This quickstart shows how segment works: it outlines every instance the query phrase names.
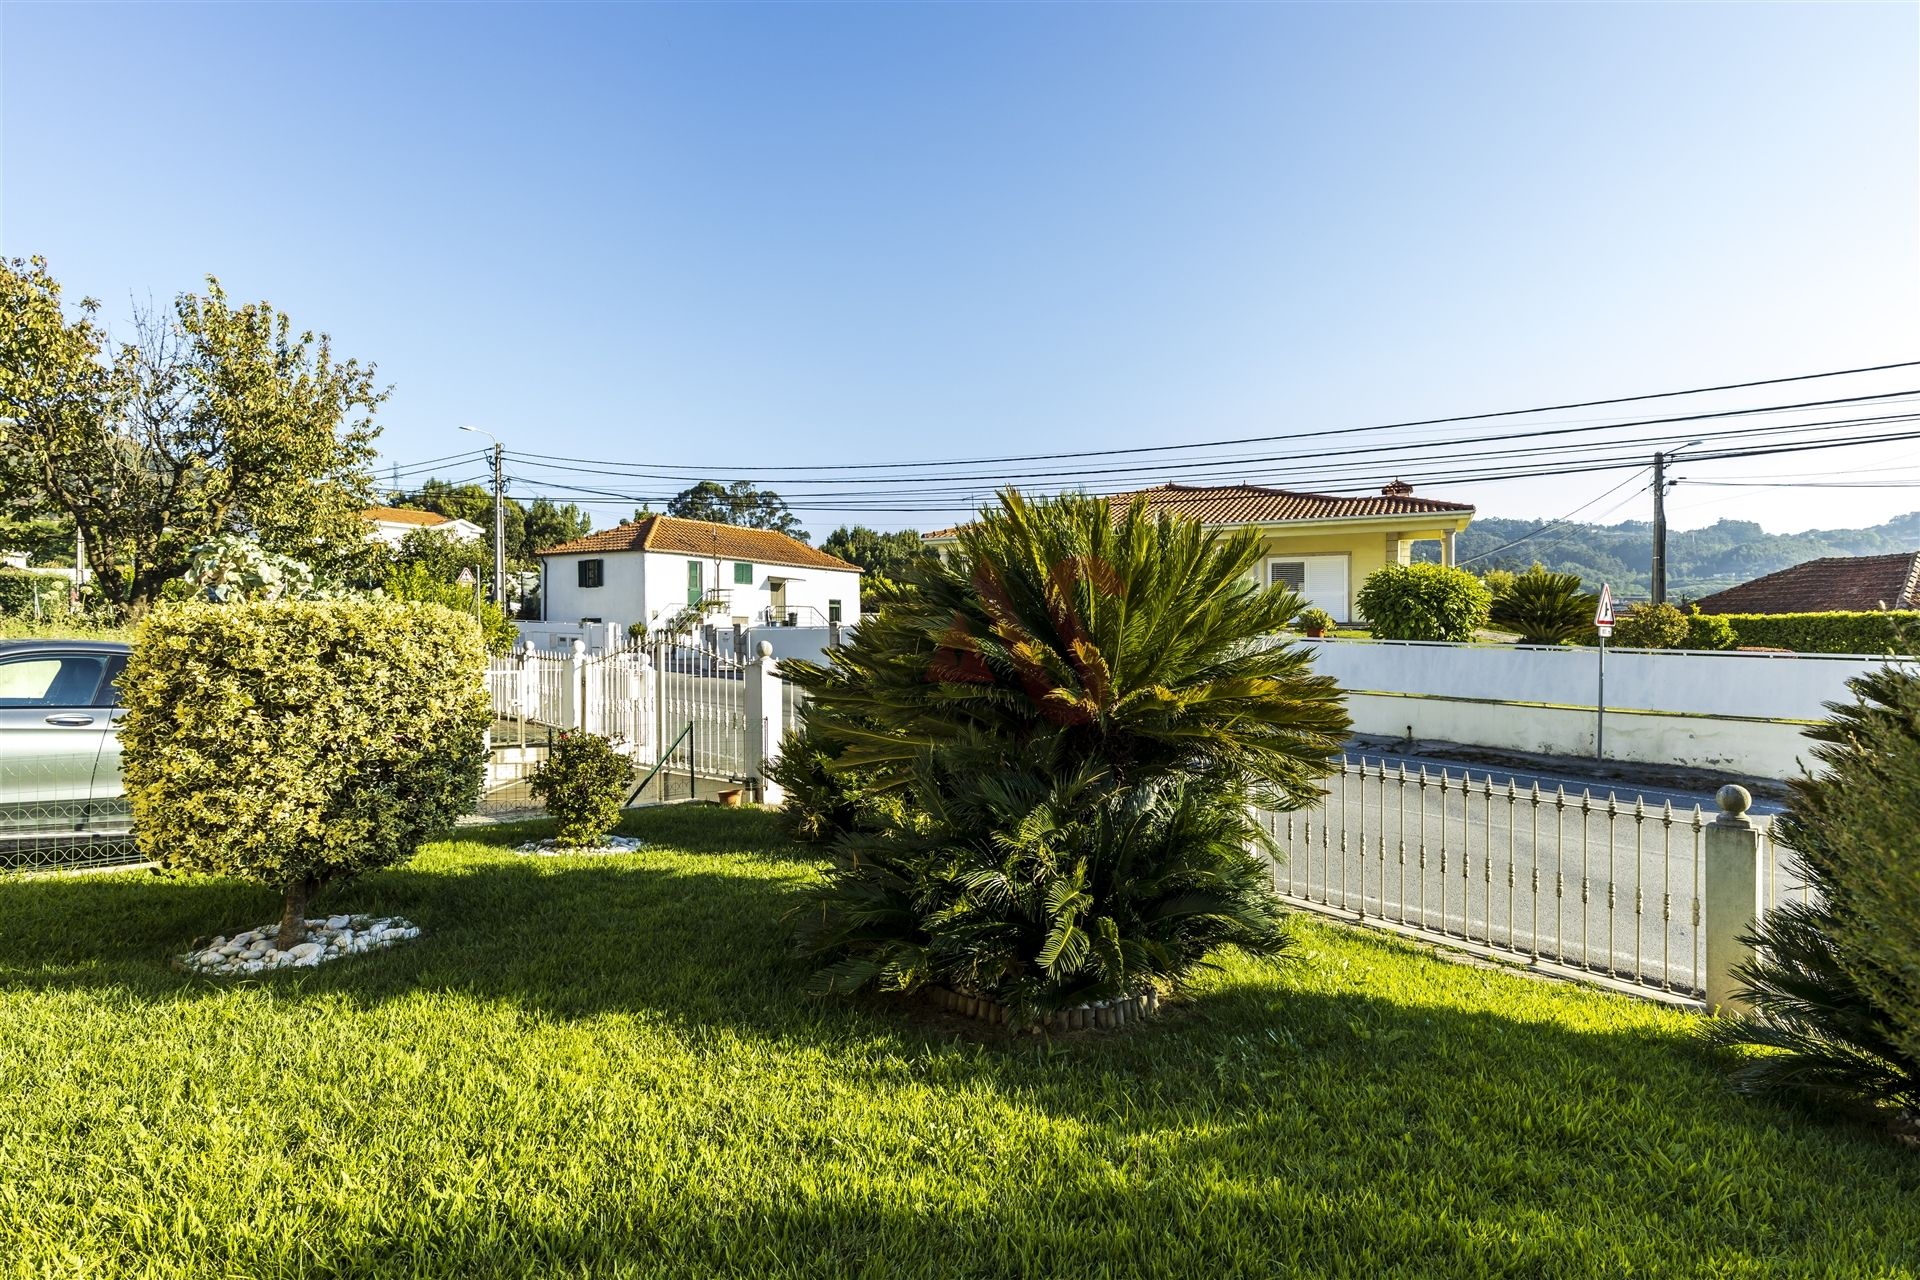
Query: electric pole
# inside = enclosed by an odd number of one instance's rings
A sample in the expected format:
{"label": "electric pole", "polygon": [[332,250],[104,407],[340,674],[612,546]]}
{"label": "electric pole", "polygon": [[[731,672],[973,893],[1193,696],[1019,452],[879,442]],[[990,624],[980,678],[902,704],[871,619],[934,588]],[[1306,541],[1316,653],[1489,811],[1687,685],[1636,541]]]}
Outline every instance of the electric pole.
{"label": "electric pole", "polygon": [[1666,525],[1664,499],[1667,486],[1665,476],[1667,453],[1658,452],[1654,455],[1653,472],[1653,517],[1650,603],[1657,606],[1666,602]]}
{"label": "electric pole", "polygon": [[495,439],[493,450],[494,601],[504,609],[507,603],[504,571],[503,445]]}

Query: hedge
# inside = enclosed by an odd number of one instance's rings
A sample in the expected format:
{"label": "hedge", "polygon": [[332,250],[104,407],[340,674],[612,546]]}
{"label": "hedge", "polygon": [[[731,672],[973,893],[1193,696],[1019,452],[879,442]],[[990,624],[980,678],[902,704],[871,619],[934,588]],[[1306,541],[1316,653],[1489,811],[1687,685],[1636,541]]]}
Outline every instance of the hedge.
{"label": "hedge", "polygon": [[[0,569],[0,615],[24,618],[45,618],[66,616],[72,582],[62,576],[15,569]],[[39,597],[39,608],[36,615],[35,602],[36,589]]]}
{"label": "hedge", "polygon": [[484,685],[485,653],[473,621],[436,605],[378,600],[281,601],[234,604],[191,603],[159,606],[135,631],[132,657],[120,683],[127,716],[121,731],[126,786],[142,851],[165,869],[242,876],[273,886],[285,897],[279,944],[284,950],[303,939],[308,900],[332,881],[406,860],[423,842],[444,835],[475,800],[482,780],[490,705]]}
{"label": "hedge", "polygon": [[1731,625],[1740,646],[1787,649],[1799,652],[1879,654],[1920,652],[1920,611],[1885,611],[1800,613],[1796,614],[1718,614]]}

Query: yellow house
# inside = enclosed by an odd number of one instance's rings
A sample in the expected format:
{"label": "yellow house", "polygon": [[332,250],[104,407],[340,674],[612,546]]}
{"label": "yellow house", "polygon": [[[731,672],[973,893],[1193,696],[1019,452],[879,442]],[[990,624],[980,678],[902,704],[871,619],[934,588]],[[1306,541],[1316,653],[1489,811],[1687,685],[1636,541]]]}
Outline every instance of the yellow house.
{"label": "yellow house", "polygon": [[[1194,518],[1212,529],[1251,529],[1260,535],[1265,550],[1260,570],[1265,583],[1286,585],[1342,623],[1359,620],[1354,597],[1367,576],[1388,563],[1411,563],[1414,544],[1425,541],[1439,542],[1441,563],[1455,564],[1455,539],[1475,514],[1471,505],[1413,496],[1412,486],[1396,479],[1377,495],[1325,495],[1246,485],[1208,487],[1167,484],[1107,497],[1110,504],[1122,507],[1144,494],[1152,512],[1168,511]],[[957,529],[944,529],[922,535],[928,546],[950,546],[956,542]]]}

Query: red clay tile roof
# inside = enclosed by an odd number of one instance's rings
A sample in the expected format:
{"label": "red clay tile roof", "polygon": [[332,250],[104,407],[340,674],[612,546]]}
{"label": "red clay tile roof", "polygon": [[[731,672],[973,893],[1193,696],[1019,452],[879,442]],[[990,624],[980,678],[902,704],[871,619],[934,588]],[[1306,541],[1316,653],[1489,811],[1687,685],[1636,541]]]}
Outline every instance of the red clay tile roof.
{"label": "red clay tile roof", "polygon": [[1708,596],[1697,602],[1702,612],[1724,614],[1742,613],[1773,614],[1835,611],[1863,611],[1913,607],[1920,584],[1920,553],[1910,552],[1889,555],[1823,558],[1793,566]]}
{"label": "red clay tile roof", "polygon": [[863,572],[860,567],[819,550],[783,533],[666,516],[652,516],[538,551],[539,556],[598,552],[655,551],[766,564]]}
{"label": "red clay tile roof", "polygon": [[[1397,516],[1472,514],[1474,506],[1411,496],[1411,487],[1397,480],[1378,495],[1329,495],[1244,485],[1207,487],[1166,484],[1138,491],[1147,498],[1150,511],[1187,515],[1207,525],[1267,524]],[[1137,494],[1131,492],[1109,495],[1107,502],[1117,510],[1125,507]],[[922,534],[925,539],[951,538],[958,532],[954,527]]]}
{"label": "red clay tile roof", "polygon": [[361,511],[362,518],[370,522],[380,522],[406,524],[430,527],[448,523],[451,518],[435,512],[383,506],[374,506]]}

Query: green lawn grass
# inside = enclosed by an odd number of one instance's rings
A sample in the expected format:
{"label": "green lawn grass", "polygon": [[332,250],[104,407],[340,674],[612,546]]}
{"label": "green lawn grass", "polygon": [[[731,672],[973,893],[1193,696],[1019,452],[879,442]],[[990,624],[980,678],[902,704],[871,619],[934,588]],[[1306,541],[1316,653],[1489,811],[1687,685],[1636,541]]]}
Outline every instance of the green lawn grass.
{"label": "green lawn grass", "polygon": [[1731,1097],[1684,1014],[1627,998],[1444,962],[1399,942],[1302,920],[1295,957],[1277,967],[1230,959],[1158,1023],[1117,1033],[1007,1038],[894,1002],[822,1003],[804,996],[778,920],[815,876],[811,856],[782,843],[764,813],[683,808],[633,815],[624,827],[656,846],[623,858],[532,859],[505,852],[506,832],[430,848],[411,868],[364,878],[331,905],[412,917],[428,934],[398,950],[244,983],[191,978],[166,966],[188,940],[271,918],[270,894],[226,881],[169,882],[144,873],[0,882],[0,1276],[306,1276],[1909,1276],[1920,1258],[1920,1157],[1882,1137]]}

